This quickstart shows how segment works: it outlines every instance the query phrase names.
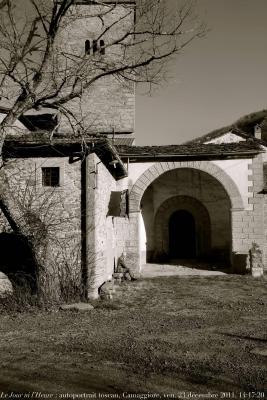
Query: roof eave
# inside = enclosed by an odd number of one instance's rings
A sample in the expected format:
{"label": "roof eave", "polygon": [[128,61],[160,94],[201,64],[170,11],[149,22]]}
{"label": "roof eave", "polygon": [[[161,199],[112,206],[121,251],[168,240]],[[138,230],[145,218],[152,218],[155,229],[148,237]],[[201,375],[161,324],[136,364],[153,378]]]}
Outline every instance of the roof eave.
{"label": "roof eave", "polygon": [[236,153],[231,152],[227,152],[223,154],[206,153],[188,154],[178,154],[172,153],[174,154],[135,154],[131,153],[127,154],[128,153],[120,154],[121,159],[126,158],[153,159],[153,160],[157,159],[168,158],[182,158],[186,159],[191,158],[198,158],[202,159],[205,158],[214,159],[235,158],[244,158],[248,156],[255,156],[259,154],[259,153],[263,153],[266,151],[262,150],[249,150],[251,151],[234,152]]}
{"label": "roof eave", "polygon": [[[78,154],[79,156],[77,160],[82,160],[81,149],[81,141],[76,140],[70,141],[53,139],[52,141],[44,142],[39,141],[33,142],[19,142],[16,140],[8,140],[4,142],[3,154],[5,159],[14,158],[48,157],[70,157],[75,158]],[[101,139],[93,138],[85,142],[88,147],[88,154],[95,153],[107,168],[113,177],[117,180],[121,179],[127,176],[127,171],[117,151],[108,139]],[[96,145],[101,144],[101,148]]]}

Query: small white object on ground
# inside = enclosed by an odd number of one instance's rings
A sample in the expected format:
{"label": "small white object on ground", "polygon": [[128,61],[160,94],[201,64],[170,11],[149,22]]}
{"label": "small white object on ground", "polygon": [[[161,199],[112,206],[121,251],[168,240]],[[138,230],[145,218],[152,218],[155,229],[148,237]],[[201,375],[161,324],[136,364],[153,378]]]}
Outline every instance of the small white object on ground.
{"label": "small white object on ground", "polygon": [[12,284],[7,276],[7,275],[2,272],[0,272],[0,298],[3,298],[13,294],[13,288]]}

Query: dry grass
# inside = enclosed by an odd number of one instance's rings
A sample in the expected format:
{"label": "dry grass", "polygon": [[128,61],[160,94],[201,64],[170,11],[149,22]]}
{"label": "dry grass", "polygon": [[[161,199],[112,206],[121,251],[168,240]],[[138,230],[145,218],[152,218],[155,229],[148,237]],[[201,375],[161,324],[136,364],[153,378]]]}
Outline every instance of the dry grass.
{"label": "dry grass", "polygon": [[251,353],[254,348],[266,349],[266,281],[234,276],[206,277],[185,277],[181,278],[176,276],[150,279],[123,284],[117,292],[112,303],[96,302],[94,311],[88,313],[66,312],[45,312],[4,315],[0,316],[1,362],[0,389],[4,391],[15,391],[19,392],[36,391],[51,393],[104,392],[108,393],[135,392],[178,393],[184,389],[204,393],[211,391],[236,391],[262,390],[266,384],[266,357]]}

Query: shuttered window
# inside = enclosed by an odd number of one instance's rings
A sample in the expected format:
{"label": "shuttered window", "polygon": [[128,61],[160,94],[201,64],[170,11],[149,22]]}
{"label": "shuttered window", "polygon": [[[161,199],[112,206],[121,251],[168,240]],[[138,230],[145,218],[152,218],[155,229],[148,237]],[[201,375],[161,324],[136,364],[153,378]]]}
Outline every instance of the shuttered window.
{"label": "shuttered window", "polygon": [[129,204],[128,195],[128,190],[125,190],[120,192],[118,191],[112,191],[111,193],[109,205],[109,210],[108,215],[110,216],[125,217],[128,215],[129,211],[128,212],[129,207],[128,202]]}

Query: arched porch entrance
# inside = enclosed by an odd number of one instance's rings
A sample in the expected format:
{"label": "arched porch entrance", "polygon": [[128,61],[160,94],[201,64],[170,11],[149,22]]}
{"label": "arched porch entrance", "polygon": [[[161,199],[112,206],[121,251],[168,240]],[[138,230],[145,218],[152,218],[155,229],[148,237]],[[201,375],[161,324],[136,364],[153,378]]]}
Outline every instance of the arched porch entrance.
{"label": "arched porch entrance", "polygon": [[141,201],[141,207],[146,233],[146,261],[163,263],[177,259],[196,259],[221,263],[230,261],[232,237],[231,222],[231,202],[228,194],[220,182],[206,172],[188,168],[181,168],[166,172],[153,181],[146,189]]}
{"label": "arched porch entrance", "polygon": [[[230,176],[216,164],[210,161],[182,161],[180,162],[158,162],[146,170],[138,179],[131,190],[129,198],[130,221],[132,232],[139,232],[140,209],[143,218],[145,233],[136,244],[130,246],[128,252],[131,259],[132,268],[141,268],[141,261],[146,257],[147,262],[169,257],[169,227],[160,222],[158,224],[156,216],[160,213],[160,207],[164,207],[164,203],[172,199],[186,197],[194,200],[191,201],[202,205],[198,208],[189,209],[183,205],[175,206],[172,212],[185,209],[194,216],[196,224],[197,257],[209,257],[213,259],[230,259],[235,248],[237,236],[232,237],[236,225],[232,226],[232,220],[236,224],[237,219],[232,217],[244,210],[244,202],[238,188]],[[133,242],[136,236],[131,235]]]}

